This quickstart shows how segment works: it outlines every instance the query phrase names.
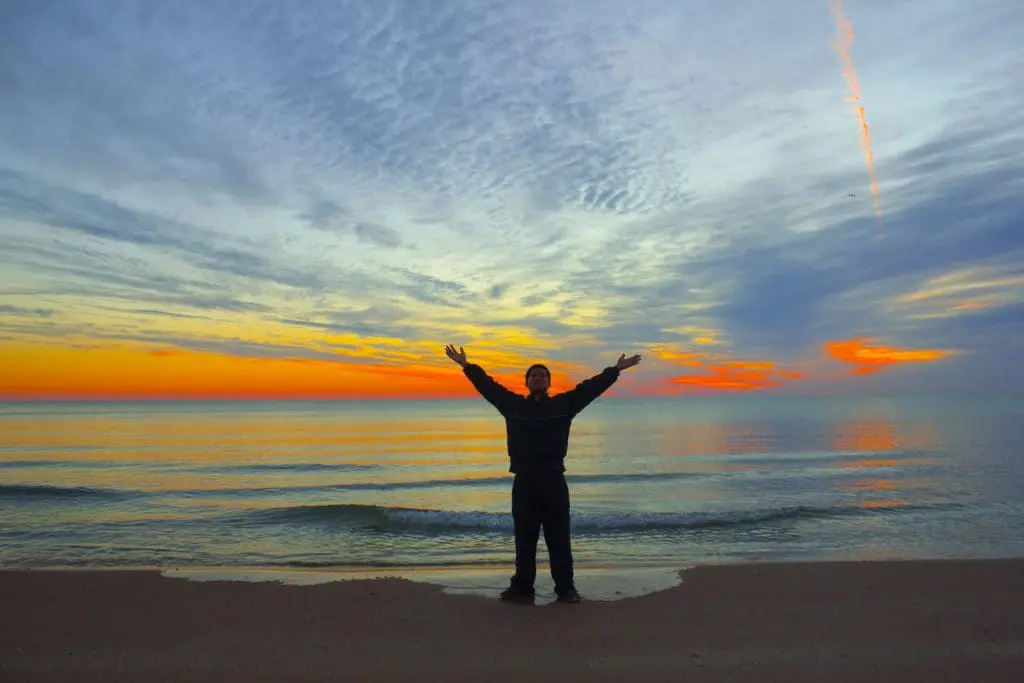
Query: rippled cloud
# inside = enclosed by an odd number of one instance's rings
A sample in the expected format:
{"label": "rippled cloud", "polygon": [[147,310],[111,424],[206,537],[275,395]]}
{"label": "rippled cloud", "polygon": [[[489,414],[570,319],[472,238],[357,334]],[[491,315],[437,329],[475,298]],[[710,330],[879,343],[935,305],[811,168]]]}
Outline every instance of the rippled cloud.
{"label": "rippled cloud", "polygon": [[1017,85],[1024,62],[1024,6],[995,0],[931,2],[926,14],[910,0],[846,2],[861,98],[868,115],[884,225],[878,222],[829,4],[817,3],[544,1],[227,3],[187,0],[177,3],[16,3],[0,12],[0,319],[4,344],[58,346],[118,344],[246,358],[255,356],[377,368],[383,378],[451,369],[440,348],[459,343],[497,373],[514,379],[524,363],[540,358],[575,380],[629,352],[646,352],[646,361],[618,391],[803,390],[815,384],[843,391],[965,386],[1009,390],[1023,385],[1024,283],[1024,93]]}

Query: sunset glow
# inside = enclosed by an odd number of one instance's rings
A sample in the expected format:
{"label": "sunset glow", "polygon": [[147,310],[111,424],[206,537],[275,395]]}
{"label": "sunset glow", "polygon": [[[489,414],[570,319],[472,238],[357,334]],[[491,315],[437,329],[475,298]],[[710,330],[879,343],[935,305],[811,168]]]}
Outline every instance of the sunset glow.
{"label": "sunset glow", "polygon": [[[1011,2],[946,8],[928,35],[919,33],[920,8],[837,0],[811,5],[777,2],[745,6],[742,21],[724,3],[641,3],[624,20],[618,6],[568,0],[534,12],[507,1],[443,4],[333,3],[320,8],[183,1],[185,5],[76,3],[4,14],[7,59],[0,150],[0,399],[470,398],[475,391],[442,349],[453,343],[511,390],[525,392],[523,373],[535,361],[550,366],[556,393],[637,352],[644,358],[606,393],[611,398],[716,393],[880,394],[937,390],[1015,392],[1024,384],[1024,207],[1021,203],[1024,93],[1012,68],[1020,49]],[[881,198],[874,147],[885,156]],[[885,241],[876,239],[884,202]]]}
{"label": "sunset glow", "polygon": [[[1,368],[0,394],[17,399],[248,399],[463,398],[477,396],[459,369],[449,365],[408,364],[403,366],[352,362],[339,357],[337,361],[303,358],[247,357],[166,349],[150,350],[124,348],[64,349],[41,347],[3,347],[4,358],[19,361]],[[494,377],[513,390],[524,392],[522,374],[491,372]],[[553,366],[552,390],[561,391],[572,387],[570,376]]]}

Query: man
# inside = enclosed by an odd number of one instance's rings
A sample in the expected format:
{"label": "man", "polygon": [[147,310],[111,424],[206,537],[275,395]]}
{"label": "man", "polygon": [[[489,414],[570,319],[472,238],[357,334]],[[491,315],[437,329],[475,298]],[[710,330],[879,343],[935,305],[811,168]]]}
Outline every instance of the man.
{"label": "man", "polygon": [[464,373],[484,399],[491,403],[505,418],[510,470],[515,475],[512,488],[512,509],[515,543],[515,573],[508,588],[500,594],[503,601],[533,603],[536,572],[536,553],[541,525],[549,555],[551,573],[559,601],[576,603],[581,600],[574,582],[570,535],[570,502],[564,467],[572,419],[616,382],[621,371],[640,363],[640,354],[630,357],[620,356],[617,363],[565,393],[549,396],[550,372],[543,364],[534,364],[526,371],[525,382],[530,395],[524,396],[511,391],[494,380],[478,365],[468,362],[463,349],[448,345],[445,349],[447,356],[462,367]]}

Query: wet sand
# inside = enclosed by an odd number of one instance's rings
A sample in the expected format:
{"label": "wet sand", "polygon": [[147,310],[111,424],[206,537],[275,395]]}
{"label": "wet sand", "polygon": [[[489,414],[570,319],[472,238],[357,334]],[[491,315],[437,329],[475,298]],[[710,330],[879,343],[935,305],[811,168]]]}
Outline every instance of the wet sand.
{"label": "wet sand", "polygon": [[[525,606],[506,605],[489,596],[447,594],[440,586],[397,579],[295,585],[217,581],[205,582],[168,578],[155,571],[0,571],[0,681],[182,681],[254,682],[261,681],[631,681],[801,681],[1024,682],[1024,559],[1016,560],[772,564],[702,567],[684,571],[682,585],[655,593],[611,602]],[[586,596],[585,576],[579,586]]]}

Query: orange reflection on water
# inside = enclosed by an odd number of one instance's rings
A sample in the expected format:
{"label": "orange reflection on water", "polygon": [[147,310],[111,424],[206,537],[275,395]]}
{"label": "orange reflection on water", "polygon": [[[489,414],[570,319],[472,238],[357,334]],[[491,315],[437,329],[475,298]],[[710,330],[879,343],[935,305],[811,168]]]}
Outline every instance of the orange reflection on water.
{"label": "orange reflection on water", "polygon": [[900,446],[900,441],[892,421],[885,419],[857,419],[842,423],[833,436],[833,446],[835,450],[846,451],[890,451],[897,450]]}
{"label": "orange reflection on water", "polygon": [[855,507],[871,509],[901,507],[909,505],[908,501],[897,499],[867,499],[858,501],[852,504]]}
{"label": "orange reflection on water", "polygon": [[[864,494],[872,496],[854,501],[849,505],[862,508],[882,508],[908,505],[907,500],[897,497],[908,488],[908,482],[887,478],[866,478],[852,481],[836,483],[836,489],[840,491]],[[879,494],[885,494],[885,497],[877,497]]]}
{"label": "orange reflection on water", "polygon": [[846,461],[839,463],[839,467],[856,468],[879,467],[898,467],[902,462],[895,459],[877,458],[866,458],[852,461]]}
{"label": "orange reflection on water", "polygon": [[[471,479],[499,475],[507,470],[504,429],[502,424],[482,426],[477,420],[432,421],[383,418],[367,419],[342,415],[320,415],[310,419],[276,416],[258,411],[251,413],[134,413],[126,411],[0,422],[8,459],[39,462],[41,466],[20,468],[17,483],[74,487],[81,486],[135,490],[212,491],[222,487],[263,488],[399,481],[433,476],[417,471],[393,472],[383,479],[380,470],[352,471],[351,467],[310,472],[276,470],[275,466],[305,463],[346,466],[385,465],[390,469],[436,467],[448,469],[450,478]],[[78,464],[74,467],[52,467],[52,460]],[[270,469],[246,471],[244,467],[270,465]],[[218,469],[226,464],[231,470]]]}
{"label": "orange reflection on water", "polygon": [[863,453],[865,457],[837,462],[838,467],[851,470],[878,468],[893,468],[894,477],[869,477],[839,482],[835,486],[838,491],[863,494],[869,497],[848,503],[854,507],[867,508],[881,508],[903,506],[910,504],[901,495],[909,490],[921,487],[924,480],[899,478],[896,472],[899,468],[929,464],[930,460],[926,458],[907,458],[893,457],[886,455],[905,448],[907,444],[898,432],[893,420],[886,418],[857,418],[842,423],[833,434],[833,450]]}
{"label": "orange reflection on water", "polygon": [[900,488],[894,480],[888,479],[864,479],[849,482],[841,483],[837,486],[840,490],[853,491],[881,491],[896,490]]}
{"label": "orange reflection on water", "polygon": [[701,425],[693,423],[683,423],[678,426],[664,431],[659,434],[657,454],[664,457],[691,456],[700,456],[716,454],[732,455],[737,454],[767,453],[773,450],[771,435],[756,427],[730,423]]}
{"label": "orange reflection on water", "polygon": [[775,469],[773,466],[749,464],[723,464],[719,466],[719,470],[726,472],[766,471],[769,471]]}
{"label": "orange reflection on water", "polygon": [[721,453],[725,447],[725,441],[726,433],[724,429],[714,426],[700,426],[689,424],[670,427],[656,431],[657,439],[652,449],[660,457],[671,459],[681,456],[694,456]]}

